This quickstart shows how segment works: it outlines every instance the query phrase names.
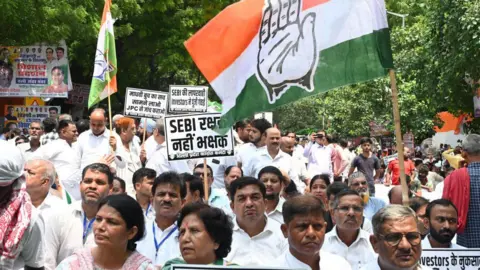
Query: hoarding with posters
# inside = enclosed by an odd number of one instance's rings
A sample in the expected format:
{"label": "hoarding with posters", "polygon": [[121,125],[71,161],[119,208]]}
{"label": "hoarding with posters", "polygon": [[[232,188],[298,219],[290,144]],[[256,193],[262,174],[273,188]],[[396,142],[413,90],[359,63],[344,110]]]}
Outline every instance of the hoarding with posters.
{"label": "hoarding with posters", "polygon": [[29,106],[9,105],[5,105],[4,112],[4,121],[5,125],[11,123],[16,123],[18,128],[28,128],[31,122],[36,121],[42,121],[46,118],[50,116],[55,116],[60,114],[60,106]]}
{"label": "hoarding with posters", "polygon": [[65,102],[65,104],[81,105],[83,104],[87,105],[90,89],[90,85],[81,84],[73,83],[73,90],[69,91],[68,94],[68,98]]}
{"label": "hoarding with posters", "polygon": [[72,89],[72,85],[67,56],[68,52],[64,40],[57,45],[52,44],[48,45],[44,44],[40,44],[28,46],[0,46],[0,97],[22,97],[37,96],[47,98],[67,98],[68,94],[68,90]]}

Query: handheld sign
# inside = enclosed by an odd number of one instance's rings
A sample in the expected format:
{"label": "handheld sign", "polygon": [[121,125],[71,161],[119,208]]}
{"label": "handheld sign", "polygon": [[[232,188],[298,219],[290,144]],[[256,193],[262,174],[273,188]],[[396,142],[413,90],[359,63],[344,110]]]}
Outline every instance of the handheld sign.
{"label": "handheld sign", "polygon": [[165,133],[167,145],[168,161],[197,158],[219,157],[226,156],[234,156],[234,151],[233,136],[231,130],[224,135],[220,135],[213,130],[218,124],[221,114],[217,113],[211,114],[184,115],[180,116],[165,116]]}
{"label": "handheld sign", "polygon": [[156,119],[163,117],[166,113],[166,110],[168,94],[162,92],[150,90],[141,89],[133,88],[127,88],[126,91],[124,113],[125,116],[138,117],[142,117]]}
{"label": "handheld sign", "polygon": [[480,267],[480,249],[422,249],[422,255],[420,259],[420,264],[435,270],[478,270]]}
{"label": "handheld sign", "polygon": [[207,112],[208,104],[208,86],[177,86],[171,85],[169,92],[169,109],[168,109],[170,113],[187,113],[191,112],[198,113]]}

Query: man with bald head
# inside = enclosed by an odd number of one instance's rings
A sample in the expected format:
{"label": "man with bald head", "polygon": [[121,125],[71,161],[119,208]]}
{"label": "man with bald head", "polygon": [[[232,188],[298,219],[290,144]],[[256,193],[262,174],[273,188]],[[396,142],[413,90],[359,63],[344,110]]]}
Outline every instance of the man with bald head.
{"label": "man with bald head", "polygon": [[292,156],[292,167],[294,170],[297,177],[293,178],[298,191],[304,193],[306,185],[309,181],[308,172],[307,172],[305,164],[302,159],[298,159],[293,156],[295,152],[295,139],[291,138],[287,136],[283,136],[281,139],[280,148],[281,150],[291,156]]}
{"label": "man with bald head", "polygon": [[290,179],[294,179],[298,178],[294,171],[292,167],[292,157],[288,154],[284,152],[280,149],[280,142],[281,136],[280,131],[276,128],[270,128],[261,136],[265,136],[266,148],[257,152],[244,166],[243,164],[244,175],[253,177],[258,178],[258,174],[260,170],[267,166],[274,166],[287,173]]}
{"label": "man with bald head", "polygon": [[[105,109],[95,108],[90,115],[90,130],[84,132],[78,137],[77,146],[77,157],[80,163],[80,170],[93,163],[94,163],[103,158],[108,158],[111,162],[111,155],[115,155],[115,149],[112,150],[111,144],[116,149],[116,138],[106,127],[106,114]],[[117,162],[122,162],[118,160],[114,160]]]}
{"label": "man with bald head", "polygon": [[26,189],[31,199],[33,206],[43,213],[48,210],[58,207],[65,204],[63,200],[50,194],[50,190],[56,178],[56,172],[53,164],[49,160],[35,159],[27,162],[24,168],[26,181]]}

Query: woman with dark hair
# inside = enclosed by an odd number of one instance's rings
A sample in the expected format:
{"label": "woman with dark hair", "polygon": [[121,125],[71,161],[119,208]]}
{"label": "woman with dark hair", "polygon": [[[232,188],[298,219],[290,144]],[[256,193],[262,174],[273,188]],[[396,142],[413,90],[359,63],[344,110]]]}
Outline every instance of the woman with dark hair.
{"label": "woman with dark hair", "polygon": [[188,204],[181,210],[177,223],[180,225],[179,234],[179,241],[182,258],[178,258],[167,261],[161,270],[170,270],[172,265],[177,264],[217,265],[233,265],[223,260],[231,250],[233,228],[233,224],[229,216],[219,209],[199,202]]}
{"label": "woman with dark hair", "polygon": [[74,270],[93,269],[97,270],[104,269],[130,269],[134,270],[155,269],[150,260],[137,252],[135,242],[143,238],[145,230],[145,223],[142,208],[134,199],[127,195],[111,195],[102,200],[100,203],[93,227],[95,238],[96,247],[84,249],[76,252],[71,256],[61,262],[56,269],[69,269]]}
{"label": "woman with dark hair", "polygon": [[309,189],[311,194],[320,199],[321,199],[324,204],[326,209],[328,209],[328,204],[327,189],[330,184],[330,176],[327,174],[321,174],[319,175],[315,175],[311,180],[309,184]]}

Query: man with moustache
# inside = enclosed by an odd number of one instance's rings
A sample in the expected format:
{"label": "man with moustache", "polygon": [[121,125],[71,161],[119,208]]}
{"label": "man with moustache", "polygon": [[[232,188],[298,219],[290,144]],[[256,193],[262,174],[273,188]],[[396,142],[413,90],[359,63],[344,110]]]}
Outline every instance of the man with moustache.
{"label": "man with moustache", "polygon": [[157,266],[163,266],[165,262],[181,255],[179,246],[178,235],[178,227],[176,223],[179,213],[185,202],[185,198],[187,193],[185,183],[176,172],[166,172],[159,175],[154,181],[152,188],[153,202],[152,202],[155,212],[155,218],[147,220],[145,227],[146,234],[144,238],[137,242],[137,251],[144,256],[148,258]]}
{"label": "man with moustache", "polygon": [[428,270],[429,268],[419,265],[422,250],[421,243],[421,235],[418,230],[416,216],[413,210],[408,207],[397,205],[389,205],[377,212],[374,216],[372,220],[374,230],[374,234],[370,236],[370,241],[375,251],[378,255],[378,259],[369,261],[371,262],[362,268],[362,270],[398,270],[402,269],[419,270]]}
{"label": "man with moustache", "polygon": [[265,149],[266,145],[265,141],[266,139],[265,134],[266,130],[272,127],[271,123],[264,119],[255,119],[250,123],[249,138],[249,142],[242,145],[236,152],[236,157],[238,166],[244,170],[243,165],[249,162],[249,161],[257,152]]}
{"label": "man with moustache", "polygon": [[152,200],[152,191],[151,191],[154,180],[156,177],[156,173],[154,170],[147,168],[140,168],[133,174],[132,181],[133,186],[135,190],[135,198],[142,208],[144,215],[146,219],[154,219],[155,215],[154,209],[151,202]]}
{"label": "man with moustache", "polygon": [[424,224],[427,229],[429,229],[429,234],[421,242],[422,249],[439,248],[449,248],[458,249],[465,248],[452,242],[452,240],[455,236],[458,228],[458,214],[457,209],[451,201],[444,199],[438,199],[429,203],[426,209],[426,216],[424,220]]}
{"label": "man with moustache", "polygon": [[23,155],[25,159],[25,161],[29,161],[32,157],[34,153],[35,152],[39,149],[41,145],[40,138],[43,134],[43,126],[41,122],[39,121],[35,121],[31,122],[28,130],[29,136],[29,142],[17,145],[17,147],[21,150]]}
{"label": "man with moustache", "polygon": [[[297,190],[302,193],[305,191],[306,185],[310,181],[305,164],[303,160],[303,154],[301,158],[294,157],[295,150],[295,140],[286,136],[282,136],[280,143],[280,150],[286,153],[292,157],[292,167],[294,171],[296,176],[294,179],[295,185],[297,186]],[[288,133],[291,134],[293,133]],[[303,153],[303,149],[302,152]]]}
{"label": "man with moustache", "polygon": [[337,194],[332,204],[333,212],[333,219],[336,225],[325,237],[325,242],[322,249],[328,252],[339,255],[348,261],[353,270],[359,269],[375,258],[374,251],[369,241],[369,233],[360,228],[363,222],[363,212],[364,202],[358,193],[353,190],[344,190]]}
{"label": "man with moustache", "polygon": [[386,204],[383,200],[370,196],[369,191],[368,182],[365,176],[362,172],[358,171],[351,174],[348,179],[348,184],[349,188],[359,193],[365,206],[364,207],[364,213],[363,213],[366,218],[371,219],[375,213],[386,205]]}
{"label": "man with moustache", "polygon": [[284,222],[282,212],[282,207],[286,200],[280,196],[281,193],[284,189],[286,184],[286,180],[279,169],[273,166],[267,166],[260,171],[258,175],[258,179],[263,182],[266,188],[266,199],[265,203],[266,207],[266,213],[268,217],[273,219],[281,224],[285,223]]}
{"label": "man with moustache", "polygon": [[251,128],[250,121],[245,119],[246,120],[242,120],[235,123],[234,128],[235,131],[237,136],[235,136],[235,139],[236,145],[242,145],[249,142],[249,133]]}
{"label": "man with moustache", "polygon": [[320,270],[350,270],[351,266],[345,259],[339,256],[321,249],[324,242],[326,225],[325,216],[327,213],[320,199],[310,195],[301,195],[288,200],[283,206],[283,217],[285,224],[280,225],[284,236],[288,239],[289,249],[275,261],[278,267],[286,267],[292,269]]}
{"label": "man with moustache", "polygon": [[73,252],[84,247],[90,247],[95,245],[94,237],[92,228],[99,206],[100,201],[109,195],[113,185],[113,175],[110,171],[109,166],[99,163],[94,163],[85,167],[82,172],[82,179],[79,187],[81,196],[81,200],[73,203],[71,206],[63,211],[54,212],[46,218],[46,229],[45,233],[46,237],[46,269],[54,269],[64,259],[73,254]]}

